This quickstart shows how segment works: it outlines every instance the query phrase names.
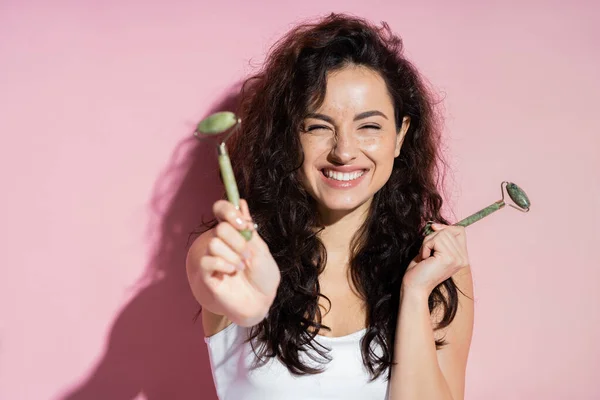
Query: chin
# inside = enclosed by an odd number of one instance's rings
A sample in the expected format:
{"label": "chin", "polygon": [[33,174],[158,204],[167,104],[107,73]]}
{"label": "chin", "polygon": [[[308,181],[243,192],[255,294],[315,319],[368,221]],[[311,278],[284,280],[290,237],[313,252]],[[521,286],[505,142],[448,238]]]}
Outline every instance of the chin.
{"label": "chin", "polygon": [[370,199],[349,199],[317,199],[317,201],[324,210],[332,212],[351,212],[364,206],[368,203]]}

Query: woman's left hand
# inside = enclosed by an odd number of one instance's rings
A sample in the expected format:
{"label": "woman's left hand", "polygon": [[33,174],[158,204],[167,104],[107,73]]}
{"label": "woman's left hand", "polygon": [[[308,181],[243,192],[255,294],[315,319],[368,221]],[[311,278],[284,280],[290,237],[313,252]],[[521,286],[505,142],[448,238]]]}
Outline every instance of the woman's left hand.
{"label": "woman's left hand", "polygon": [[419,254],[412,260],[407,269],[403,279],[403,288],[406,290],[415,290],[429,296],[435,287],[461,270],[469,267],[469,262],[466,241],[465,228],[460,226],[450,226],[439,224],[433,224],[431,228],[435,231],[425,238],[421,247]]}

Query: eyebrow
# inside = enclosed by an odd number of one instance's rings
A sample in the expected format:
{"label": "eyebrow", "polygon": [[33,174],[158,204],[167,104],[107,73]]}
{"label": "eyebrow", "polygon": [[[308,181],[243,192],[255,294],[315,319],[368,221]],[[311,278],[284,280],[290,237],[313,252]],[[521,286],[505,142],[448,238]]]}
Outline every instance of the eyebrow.
{"label": "eyebrow", "polygon": [[376,110],[370,110],[372,111],[367,111],[359,114],[355,116],[354,121],[356,121],[362,119],[363,119],[374,116],[380,116],[386,119],[388,119],[386,115],[380,111]]}
{"label": "eyebrow", "polygon": [[[374,116],[380,116],[386,119],[389,119],[385,114],[380,111],[376,110],[373,110],[364,112],[358,114],[354,117],[354,121],[356,121]],[[318,113],[309,113],[306,118],[320,119],[334,125],[334,122],[332,118],[324,114]]]}

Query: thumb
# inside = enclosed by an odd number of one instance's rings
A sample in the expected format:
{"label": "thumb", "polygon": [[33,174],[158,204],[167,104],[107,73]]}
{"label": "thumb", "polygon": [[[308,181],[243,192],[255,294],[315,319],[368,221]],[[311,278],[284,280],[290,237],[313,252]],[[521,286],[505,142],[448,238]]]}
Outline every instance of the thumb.
{"label": "thumb", "polygon": [[248,221],[251,221],[252,219],[250,214],[248,205],[245,199],[240,199],[240,210],[244,219]]}
{"label": "thumb", "polygon": [[250,216],[249,208],[247,203],[245,199],[240,199],[240,210],[242,214],[243,219],[246,223],[246,229],[247,229],[253,232],[252,239],[253,241],[257,237],[258,237],[256,230],[256,226],[253,221],[251,214]]}

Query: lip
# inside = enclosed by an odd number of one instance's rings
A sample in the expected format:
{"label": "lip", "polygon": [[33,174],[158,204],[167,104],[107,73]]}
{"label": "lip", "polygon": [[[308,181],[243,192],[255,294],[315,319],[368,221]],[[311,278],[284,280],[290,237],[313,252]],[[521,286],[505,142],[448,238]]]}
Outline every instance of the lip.
{"label": "lip", "polygon": [[[341,167],[326,167],[319,170],[319,173],[323,182],[328,186],[332,188],[339,189],[349,189],[353,188],[357,186],[364,180],[365,176],[369,173],[369,169],[363,168],[359,168],[352,166],[345,166]],[[339,172],[349,173],[357,171],[364,171],[364,173],[359,177],[353,180],[347,181],[340,181],[327,177],[323,172],[324,169],[329,169],[334,171]]]}
{"label": "lip", "polygon": [[355,166],[351,165],[337,166],[326,165],[319,168],[321,171],[325,169],[336,171],[336,172],[349,173],[357,171],[363,171],[368,172],[370,168],[364,167]]}

